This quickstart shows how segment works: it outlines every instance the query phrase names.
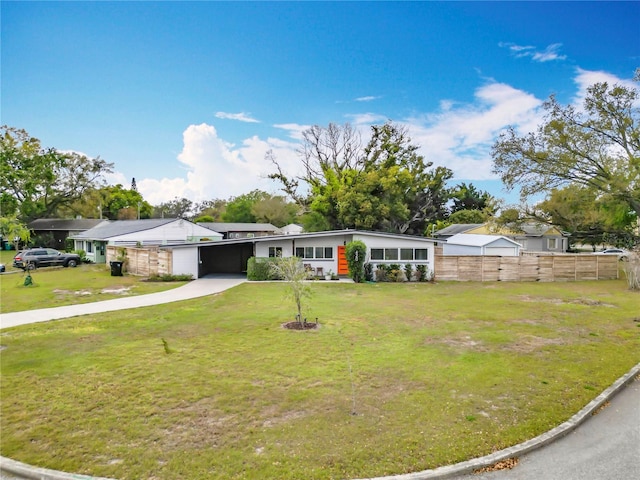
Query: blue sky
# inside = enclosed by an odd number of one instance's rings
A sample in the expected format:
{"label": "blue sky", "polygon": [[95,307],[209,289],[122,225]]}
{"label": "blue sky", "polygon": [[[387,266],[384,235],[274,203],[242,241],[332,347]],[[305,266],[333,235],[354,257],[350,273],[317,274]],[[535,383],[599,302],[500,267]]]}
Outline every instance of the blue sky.
{"label": "blue sky", "polygon": [[518,195],[506,193],[491,172],[490,148],[500,131],[510,124],[529,132],[541,121],[541,104],[551,93],[564,103],[579,101],[588,85],[600,80],[628,84],[640,63],[640,2],[130,2],[1,2],[1,122],[25,129],[48,147],[77,151],[115,163],[115,173],[107,181],[129,186],[133,176],[146,200],[153,204],[183,196],[195,201],[239,195],[258,188],[277,194],[277,185],[264,178],[274,169],[263,157],[271,149],[290,174],[298,172],[297,148],[301,131],[310,126],[349,122],[358,128],[366,142],[370,125],[392,120],[405,125],[426,159],[454,170],[456,183],[465,180],[513,204]]}

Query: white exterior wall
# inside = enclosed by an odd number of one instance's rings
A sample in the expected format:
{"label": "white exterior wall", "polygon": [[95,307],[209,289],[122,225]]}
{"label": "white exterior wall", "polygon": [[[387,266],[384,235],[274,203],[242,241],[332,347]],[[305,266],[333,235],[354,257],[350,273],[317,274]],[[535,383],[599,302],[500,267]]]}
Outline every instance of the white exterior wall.
{"label": "white exterior wall", "polygon": [[482,248],[477,246],[471,246],[451,244],[445,243],[443,246],[443,255],[453,255],[451,256],[460,255],[482,255]]}
{"label": "white exterior wall", "polygon": [[269,247],[277,247],[282,248],[282,253],[283,257],[293,256],[292,245],[292,239],[283,239],[281,240],[277,240],[266,242],[259,242],[255,244],[256,257],[269,257]]}
{"label": "white exterior wall", "polygon": [[194,279],[198,279],[198,268],[199,266],[198,249],[197,245],[190,248],[177,248],[172,250],[172,274],[176,275],[187,274],[192,275]]}
{"label": "white exterior wall", "polygon": [[[426,241],[410,238],[404,238],[362,235],[354,234],[352,240],[361,240],[367,247],[367,261],[375,265],[382,264],[398,264],[403,266],[407,264],[413,264],[415,269],[415,265],[427,265],[427,272],[430,276],[434,274],[434,266],[435,246],[432,241]],[[412,260],[412,261],[397,259],[399,260],[371,260],[371,248],[400,248],[427,249],[427,260]]]}
{"label": "white exterior wall", "polygon": [[370,262],[370,248],[412,248],[427,249],[427,260],[415,260],[411,261],[401,260],[390,261],[380,260],[371,261],[371,263],[378,264],[386,263],[390,264],[394,263],[404,265],[408,263],[426,265],[428,273],[433,275],[435,250],[433,241],[422,241],[418,239],[380,236],[347,233],[307,238],[287,238],[277,239],[256,243],[256,257],[269,257],[269,247],[281,247],[283,257],[294,256],[296,248],[313,247],[331,247],[333,251],[333,259],[312,259],[304,258],[303,263],[308,265],[315,270],[321,267],[324,274],[330,271],[336,274],[338,269],[338,247],[343,246],[353,240],[361,240],[367,247],[367,262]]}
{"label": "white exterior wall", "polygon": [[266,242],[260,242],[256,244],[256,257],[269,257],[269,247],[281,247],[283,257],[295,256],[295,248],[314,247],[333,247],[333,259],[302,259],[303,263],[310,265],[312,269],[316,270],[321,267],[324,274],[330,271],[337,273],[337,247],[344,244],[344,242],[351,240],[350,235],[337,235],[333,236],[323,236],[315,238],[303,238],[289,239],[285,238]]}
{"label": "white exterior wall", "polygon": [[333,258],[329,259],[303,259],[303,263],[310,265],[312,269],[316,270],[320,268],[323,274],[326,274],[330,272],[337,274],[338,268],[338,246],[342,246],[351,241],[352,235],[333,235],[314,238],[307,238],[297,239],[295,242],[295,248],[314,247],[331,247],[333,250]]}
{"label": "white exterior wall", "polygon": [[519,247],[515,246],[511,247],[493,247],[487,246],[484,253],[485,255],[502,256],[519,256]]}

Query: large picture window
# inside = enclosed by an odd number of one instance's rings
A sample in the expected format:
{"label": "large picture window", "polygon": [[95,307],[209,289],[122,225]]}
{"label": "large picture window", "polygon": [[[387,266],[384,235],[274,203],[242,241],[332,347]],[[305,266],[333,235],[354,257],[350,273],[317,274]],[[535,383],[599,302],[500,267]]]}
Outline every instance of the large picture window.
{"label": "large picture window", "polygon": [[333,247],[296,247],[295,252],[296,257],[307,259],[333,259]]}
{"label": "large picture window", "polygon": [[412,248],[372,248],[370,252],[370,259],[373,261],[383,261],[381,260],[390,261],[421,261],[428,260],[428,249]]}

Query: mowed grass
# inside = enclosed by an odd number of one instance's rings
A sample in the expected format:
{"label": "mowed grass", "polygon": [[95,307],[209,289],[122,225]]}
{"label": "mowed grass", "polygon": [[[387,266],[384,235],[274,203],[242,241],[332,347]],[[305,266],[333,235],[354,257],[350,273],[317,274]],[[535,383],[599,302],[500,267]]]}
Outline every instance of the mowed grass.
{"label": "mowed grass", "polygon": [[116,277],[111,277],[109,267],[103,264],[84,264],[74,268],[54,267],[41,268],[31,272],[33,284],[25,287],[25,273],[21,270],[0,275],[0,313],[4,313],[27,310],[37,308],[44,308],[100,301],[131,295],[137,295],[157,292],[177,287],[187,282],[145,282],[143,277],[127,275]]}
{"label": "mowed grass", "polygon": [[622,280],[570,283],[313,284],[308,318],[321,321],[319,331],[285,331],[280,324],[293,319],[293,303],[283,299],[286,286],[279,283],[247,283],[219,295],[162,306],[77,318],[0,331],[2,387],[1,418],[1,454],[40,467],[121,479],[316,479],[357,478],[414,472],[477,457],[531,438],[563,422],[640,361],[640,294],[629,291]]}

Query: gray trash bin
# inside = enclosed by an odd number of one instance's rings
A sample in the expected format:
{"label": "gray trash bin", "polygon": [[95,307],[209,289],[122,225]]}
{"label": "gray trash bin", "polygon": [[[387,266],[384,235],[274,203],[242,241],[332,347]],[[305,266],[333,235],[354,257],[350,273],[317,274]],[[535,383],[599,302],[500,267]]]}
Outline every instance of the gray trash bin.
{"label": "gray trash bin", "polygon": [[123,276],[122,270],[123,262],[119,261],[112,261],[110,262],[111,272],[111,276]]}

